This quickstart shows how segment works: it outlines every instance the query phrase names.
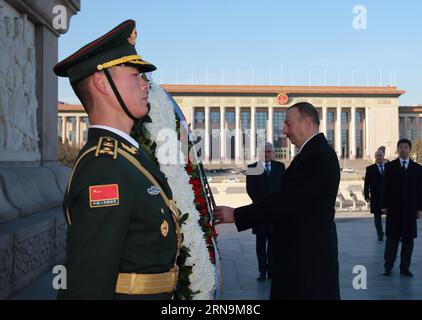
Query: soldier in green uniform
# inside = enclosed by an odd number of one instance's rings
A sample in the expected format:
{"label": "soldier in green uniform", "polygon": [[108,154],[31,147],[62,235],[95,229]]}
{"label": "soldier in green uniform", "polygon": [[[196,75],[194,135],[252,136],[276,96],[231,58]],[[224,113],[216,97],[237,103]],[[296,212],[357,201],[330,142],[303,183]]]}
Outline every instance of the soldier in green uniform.
{"label": "soldier in green uniform", "polygon": [[55,66],[54,71],[58,76],[67,77],[87,112],[91,126],[88,132],[88,141],[79,154],[73,168],[64,201],[64,212],[68,223],[67,240],[67,289],[59,290],[58,299],[172,299],[178,277],[177,258],[181,243],[181,236],[178,219],[179,214],[166,179],[159,169],[139,147],[138,143],[129,135],[134,123],[148,113],[148,85],[143,73],[155,70],[155,66],[143,60],[136,52],[135,45],[137,35],[134,20],[127,20],[103,36],[85,46]]}

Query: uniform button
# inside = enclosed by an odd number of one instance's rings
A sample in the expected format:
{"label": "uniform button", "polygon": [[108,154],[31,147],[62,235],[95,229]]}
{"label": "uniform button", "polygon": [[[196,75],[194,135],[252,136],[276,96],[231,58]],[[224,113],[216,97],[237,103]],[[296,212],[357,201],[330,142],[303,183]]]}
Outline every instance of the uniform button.
{"label": "uniform button", "polygon": [[164,214],[165,212],[163,208],[161,208],[161,213]]}

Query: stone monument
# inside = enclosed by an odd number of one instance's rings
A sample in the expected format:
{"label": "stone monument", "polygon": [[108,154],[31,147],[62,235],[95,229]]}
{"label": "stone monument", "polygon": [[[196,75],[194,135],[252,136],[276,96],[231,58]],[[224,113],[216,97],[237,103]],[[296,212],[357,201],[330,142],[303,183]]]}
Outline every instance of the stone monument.
{"label": "stone monument", "polygon": [[57,162],[57,119],[58,85],[57,79],[52,70],[58,59],[58,37],[66,32],[70,22],[70,18],[80,10],[80,0],[0,0],[0,240],[0,299],[7,299],[56,265],[62,263],[64,258],[65,238],[66,227],[61,206],[70,170]]}

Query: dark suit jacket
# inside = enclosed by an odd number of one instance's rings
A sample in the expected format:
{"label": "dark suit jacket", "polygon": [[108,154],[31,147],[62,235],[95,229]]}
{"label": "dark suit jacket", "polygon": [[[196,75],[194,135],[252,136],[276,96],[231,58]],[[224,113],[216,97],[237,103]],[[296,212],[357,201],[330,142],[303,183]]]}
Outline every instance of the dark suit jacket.
{"label": "dark suit jacket", "polygon": [[309,141],[291,163],[285,173],[281,190],[278,194],[268,197],[260,202],[236,209],[234,213],[237,229],[241,231],[250,228],[256,224],[270,221],[274,223],[273,243],[274,263],[274,270],[271,291],[271,299],[339,299],[339,281],[337,235],[334,219],[335,211],[335,205],[340,179],[340,170],[337,156],[333,149],[329,146],[323,134],[318,134]]}
{"label": "dark suit jacket", "polygon": [[[381,175],[377,164],[374,164],[367,167],[366,170],[364,188],[364,193],[365,199],[370,199],[371,213],[377,213],[377,214],[381,213],[382,199],[384,180],[384,176]],[[384,165],[384,174],[385,176],[385,163]]]}
{"label": "dark suit jacket", "polygon": [[[267,196],[279,192],[285,170],[285,166],[283,163],[276,161],[271,161],[271,170],[269,175],[266,174],[265,171],[259,175],[252,174],[248,174],[246,180],[246,184],[247,192],[253,203],[258,202],[262,200]],[[254,234],[267,234],[272,232],[272,227],[270,223],[265,223],[253,227],[252,230]],[[248,165],[248,168],[255,168],[259,165],[262,166],[262,162],[255,162],[254,164]],[[260,214],[258,211],[256,214]]]}
{"label": "dark suit jacket", "polygon": [[401,167],[400,159],[397,159],[385,165],[385,179],[383,199],[383,208],[388,208],[386,223],[386,233],[387,237],[396,238],[412,239],[417,237],[417,225],[416,218],[417,210],[422,210],[422,170],[420,165],[410,160],[408,168],[405,172]]}

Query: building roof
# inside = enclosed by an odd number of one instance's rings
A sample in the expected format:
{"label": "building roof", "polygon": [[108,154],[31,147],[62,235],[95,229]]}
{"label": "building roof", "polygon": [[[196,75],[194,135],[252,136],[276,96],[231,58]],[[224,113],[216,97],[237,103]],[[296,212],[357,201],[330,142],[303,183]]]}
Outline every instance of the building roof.
{"label": "building roof", "polygon": [[164,84],[160,86],[170,93],[186,93],[190,94],[197,93],[222,93],[226,94],[230,93],[239,94],[274,94],[276,95],[280,93],[293,94],[302,94],[335,95],[343,94],[348,95],[360,95],[399,96],[407,92],[404,90],[400,90],[396,87],[389,86],[385,87],[370,87],[348,86],[267,86],[231,85],[172,85]]}
{"label": "building roof", "polygon": [[60,102],[59,102],[58,106],[58,110],[61,112],[74,112],[85,111],[82,105],[73,105]]}
{"label": "building roof", "polygon": [[415,106],[400,106],[399,108],[399,112],[402,113],[422,113],[422,105],[417,105]]}
{"label": "building roof", "polygon": [[[188,94],[214,93],[233,94],[272,94],[276,95],[280,93],[292,94],[343,95],[352,95],[399,96],[407,92],[404,90],[400,90],[396,87],[386,86],[388,87],[368,87],[346,86],[254,86],[232,85],[168,85],[164,84],[160,86],[171,94],[183,93]],[[75,105],[58,102],[58,110],[61,112],[85,112],[83,105]],[[422,105],[404,106],[399,108],[400,113],[413,112],[418,113],[422,112]]]}
{"label": "building roof", "polygon": [[[72,105],[59,102],[58,105],[58,111],[61,112],[85,112],[85,111],[82,105]],[[399,113],[422,113],[422,105],[418,105],[416,106],[399,106]]]}

